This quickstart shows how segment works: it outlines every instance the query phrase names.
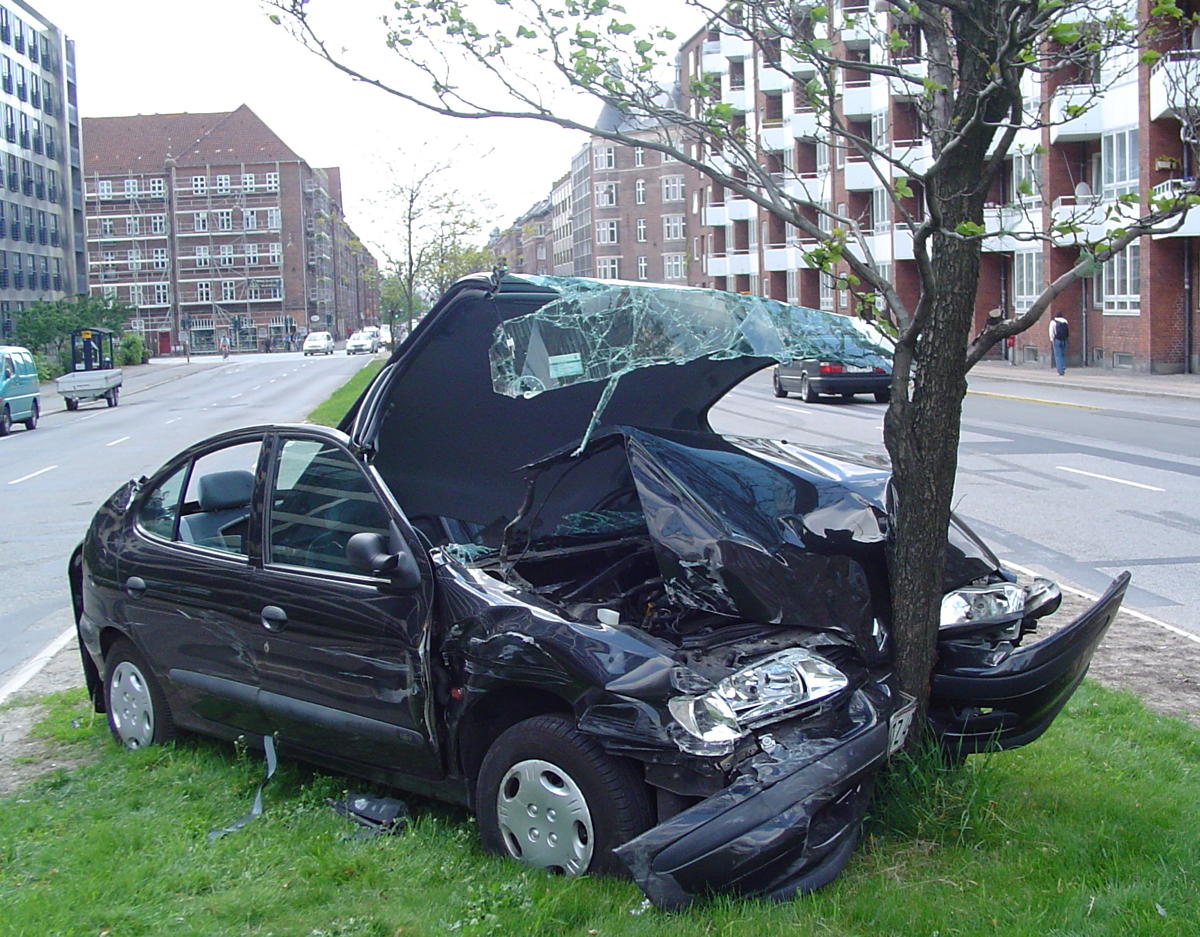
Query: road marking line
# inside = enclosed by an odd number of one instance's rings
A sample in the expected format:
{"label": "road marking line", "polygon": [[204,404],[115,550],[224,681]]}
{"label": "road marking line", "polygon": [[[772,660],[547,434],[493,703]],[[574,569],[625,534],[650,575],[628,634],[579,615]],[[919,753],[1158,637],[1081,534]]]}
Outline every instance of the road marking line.
{"label": "road marking line", "polygon": [[57,465],[52,465],[8,482],[9,485],[14,485],[44,474],[57,468]]}
{"label": "road marking line", "polygon": [[128,440],[131,436],[124,436],[110,442],[106,444],[106,447],[114,446]]}
{"label": "road marking line", "polygon": [[[1120,611],[1128,614],[1140,620],[1153,624],[1194,642],[1200,643],[1200,636],[1187,630],[1122,605]],[[1060,589],[1070,592],[1094,602],[1098,600],[1099,596],[1056,581]],[[1044,574],[1012,562],[1005,562],[1005,566],[1023,574],[1036,577]]]}
{"label": "road marking line", "polygon": [[1001,393],[972,390],[968,390],[968,394],[987,397],[1059,406],[1099,412],[1104,408],[1079,404]]}
{"label": "road marking line", "polygon": [[1154,486],[1078,469],[1062,466],[1055,466],[1059,470],[1069,472],[1147,490],[1159,492],[1165,492],[1166,489]]}
{"label": "road marking line", "polygon": [[175,422],[179,421],[180,418],[173,418],[171,419],[166,421],[164,425],[170,425],[174,423]]}
{"label": "road marking line", "polygon": [[48,664],[50,660],[74,638],[76,629],[72,627],[68,627],[36,655],[20,668],[16,672],[10,680],[0,687],[0,705],[19,691]]}
{"label": "road marking line", "polygon": [[262,385],[255,385],[251,390],[253,391],[251,392],[256,391],[260,389]]}
{"label": "road marking line", "polygon": [[76,421],[84,421],[88,420],[93,419],[100,415],[100,413],[94,413],[80,418]]}
{"label": "road marking line", "polygon": [[240,393],[233,394],[230,399],[236,399],[242,396],[242,393],[238,392]]}
{"label": "road marking line", "polygon": [[277,379],[272,379],[267,382],[270,384],[272,384],[277,382]]}

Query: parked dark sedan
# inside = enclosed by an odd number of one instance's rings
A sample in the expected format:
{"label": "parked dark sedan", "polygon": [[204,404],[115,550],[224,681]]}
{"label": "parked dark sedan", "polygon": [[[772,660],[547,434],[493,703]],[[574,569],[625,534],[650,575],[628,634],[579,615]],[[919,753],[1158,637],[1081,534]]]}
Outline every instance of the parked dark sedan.
{"label": "parked dark sedan", "polygon": [[[124,485],[102,506],[69,567],[87,683],[119,742],[132,748],[169,740],[179,726],[225,738],[272,735],[296,757],[472,807],[487,849],[556,872],[627,871],[659,907],[678,907],[713,889],[783,898],[830,882],[849,860],[877,771],[906,738],[914,711],[891,674],[887,468],[769,440],[721,437],[708,428],[707,410],[732,387],[771,362],[848,348],[840,317],[742,295],[596,281],[501,275],[457,282],[392,357],[338,430],[304,425],[251,426],[199,442],[150,475]],[[1126,573],[1092,609],[1045,640],[1023,647],[1021,638],[1060,603],[1052,583],[1019,586],[971,531],[956,521],[948,533],[942,637],[930,719],[947,746],[961,753],[1025,744],[1042,733],[1072,693],[1123,596]]]}
{"label": "parked dark sedan", "polygon": [[816,403],[821,395],[837,395],[847,399],[859,394],[872,394],[876,402],[885,403],[890,400],[891,361],[881,355],[879,361],[862,363],[848,362],[835,358],[806,358],[778,364],[773,368],[773,389],[776,397],[785,398],[791,392],[798,393],[805,402]]}

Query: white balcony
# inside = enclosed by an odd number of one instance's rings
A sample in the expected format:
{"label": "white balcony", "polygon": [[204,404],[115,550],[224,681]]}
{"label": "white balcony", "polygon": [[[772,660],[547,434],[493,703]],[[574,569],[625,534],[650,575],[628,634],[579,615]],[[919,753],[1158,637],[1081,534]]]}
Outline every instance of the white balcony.
{"label": "white balcony", "polygon": [[927,171],[933,164],[933,160],[931,144],[926,140],[898,140],[892,143],[891,152],[893,159],[900,160],[915,174],[921,174]]}
{"label": "white balcony", "polygon": [[853,3],[848,9],[843,3],[841,14],[839,37],[848,47],[868,45],[875,31],[874,22],[869,3],[865,2]]}
{"label": "white balcony", "polygon": [[1109,230],[1122,226],[1123,219],[1131,220],[1141,214],[1136,206],[1124,206],[1114,201],[1105,201],[1097,196],[1072,196],[1057,197],[1051,205],[1051,220],[1053,225],[1068,224],[1080,228],[1078,232],[1064,233],[1051,230],[1051,241],[1056,246],[1074,246],[1087,241],[1095,241],[1105,236]]}
{"label": "white balcony", "polygon": [[721,53],[721,44],[719,40],[709,40],[704,42],[702,49],[702,58],[701,63],[702,71],[706,74],[726,74],[729,69],[728,59]]}
{"label": "white balcony", "polygon": [[736,111],[742,113],[746,113],[750,108],[750,97],[745,87],[744,86],[737,88],[730,88],[722,92],[722,102],[728,104]]}
{"label": "white balcony", "polygon": [[872,101],[872,91],[869,79],[855,79],[854,81],[843,85],[841,98],[843,114],[846,118],[863,117],[870,117],[873,112]]}
{"label": "white balcony", "polygon": [[[1098,90],[1093,84],[1060,86],[1055,92],[1050,105],[1050,138],[1052,143],[1063,142],[1073,142],[1097,139],[1101,136],[1104,128],[1104,112]],[[1076,116],[1070,116],[1073,108],[1088,108]]]}
{"label": "white balcony", "polygon": [[1195,91],[1200,87],[1200,49],[1183,49],[1169,52],[1154,65],[1150,78],[1150,120],[1156,120],[1165,117],[1185,116],[1197,110],[1198,102]]}
{"label": "white balcony", "polygon": [[873,189],[882,185],[871,163],[864,159],[857,159],[847,158],[844,167],[844,187],[851,191],[861,191]]}
{"label": "white balcony", "polygon": [[760,148],[770,151],[790,150],[793,144],[793,138],[790,128],[781,120],[764,121],[759,134]]}
{"label": "white balcony", "polygon": [[887,78],[887,82],[889,94],[892,98],[903,99],[908,99],[921,96],[924,91],[924,81],[928,74],[927,63],[923,60],[895,62],[898,70],[905,76],[914,80],[910,81],[891,77]]}
{"label": "white balcony", "polygon": [[785,182],[784,189],[785,194],[791,197],[815,203],[831,199],[831,174],[827,171],[818,173],[799,173]]}
{"label": "white balcony", "polygon": [[1031,247],[1032,241],[1019,239],[1016,235],[1033,235],[1036,230],[1041,231],[1042,208],[1040,202],[1032,202],[1027,205],[986,205],[984,211],[984,227],[989,236],[984,239],[981,246],[984,252],[1011,252],[1018,249],[1022,246]]}
{"label": "white balcony", "polygon": [[722,202],[710,204],[703,206],[702,212],[703,224],[707,226],[718,227],[724,227],[728,222],[729,218],[728,213],[727,204]]}
{"label": "white balcony", "polygon": [[816,111],[797,111],[791,115],[789,123],[793,137],[797,139],[814,139],[821,136]]}
{"label": "white balcony", "polygon": [[765,92],[792,90],[793,80],[788,70],[791,57],[786,55],[778,66],[771,65],[764,62],[759,65],[759,90]]}
{"label": "white balcony", "polygon": [[714,277],[725,277],[729,275],[729,260],[727,254],[713,254],[705,256],[703,266],[707,275]]}
{"label": "white balcony", "polygon": [[734,276],[738,275],[755,274],[759,272],[759,260],[757,252],[748,250],[731,251],[726,254],[728,275]]}
{"label": "white balcony", "polygon": [[892,256],[894,261],[913,260],[914,256],[913,242],[914,238],[914,233],[911,227],[906,223],[897,223],[892,230]]}
{"label": "white balcony", "polygon": [[731,198],[726,201],[727,215],[729,221],[749,220],[755,217],[756,205],[748,199],[740,198]]}
{"label": "white balcony", "polygon": [[741,59],[749,59],[753,53],[753,47],[748,38],[743,33],[733,34],[722,33],[719,42],[721,54],[728,58]]}
{"label": "white balcony", "polygon": [[816,245],[816,241],[802,242],[794,239],[785,244],[769,244],[764,248],[763,257],[763,270],[769,272],[785,271],[806,268],[810,266],[804,256],[805,249],[811,249]]}
{"label": "white balcony", "polygon": [[[1200,237],[1200,207],[1191,207],[1185,214],[1182,222],[1178,228],[1170,230],[1176,224],[1177,219],[1160,226],[1162,232],[1153,234],[1154,239],[1177,237]],[[1200,194],[1200,186],[1195,179],[1173,179],[1155,186],[1152,191],[1153,199],[1159,199],[1184,196],[1190,194]]]}

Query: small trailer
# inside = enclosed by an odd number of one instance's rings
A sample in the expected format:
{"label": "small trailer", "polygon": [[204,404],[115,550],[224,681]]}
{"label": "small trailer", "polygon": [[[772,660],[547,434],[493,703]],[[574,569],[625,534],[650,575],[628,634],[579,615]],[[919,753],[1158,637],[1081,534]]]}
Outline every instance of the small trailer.
{"label": "small trailer", "polygon": [[71,370],[55,380],[58,393],[64,398],[67,410],[78,410],[81,401],[105,399],[110,408],[118,405],[120,388],[123,382],[123,372],[114,366],[115,354],[114,333],[107,329],[90,328],[76,330],[71,333]]}

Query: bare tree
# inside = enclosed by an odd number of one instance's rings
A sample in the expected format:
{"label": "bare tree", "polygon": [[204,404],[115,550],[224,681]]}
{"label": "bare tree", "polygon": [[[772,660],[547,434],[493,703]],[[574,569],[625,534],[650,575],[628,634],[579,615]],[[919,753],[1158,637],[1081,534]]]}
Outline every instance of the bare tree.
{"label": "bare tree", "polygon": [[[324,0],[274,0],[275,18],[318,55],[354,77],[433,113],[467,119],[537,120],[669,155],[802,233],[808,261],[867,302],[879,303],[897,329],[891,401],[885,420],[885,443],[892,459],[895,529],[890,548],[897,669],[904,689],[925,701],[938,628],[943,554],[956,470],[961,409],[968,369],[998,342],[1030,328],[1059,295],[1143,236],[1177,224],[1198,196],[1190,180],[1147,202],[1135,193],[1098,207],[1085,199],[1047,230],[1020,207],[998,218],[984,217],[987,198],[1010,155],[1040,155],[1040,146],[1023,147],[1022,138],[1050,123],[1078,120],[1115,85],[1154,62],[1178,30],[1192,25],[1173,0],[890,0],[820,4],[798,0],[688,1],[716,31],[740,40],[761,69],[793,85],[816,119],[816,137],[836,154],[865,161],[875,173],[894,218],[910,230],[920,289],[907,302],[873,256],[866,225],[822,202],[803,177],[764,146],[742,113],[720,97],[720,81],[704,73],[679,75],[680,96],[662,95],[662,73],[674,64],[677,38],[670,30],[645,28],[609,0],[509,0],[498,4],[451,0],[396,0],[382,18],[385,44],[395,54],[394,71],[367,72],[313,20]],[[972,336],[982,243],[998,236],[1075,245],[1077,257],[1019,316],[995,319]],[[896,148],[883,133],[845,117],[847,79],[864,78],[888,84],[890,96],[912,102],[921,130],[921,147]],[[661,132],[651,138],[570,117],[551,87],[581,94]],[[1198,111],[1182,101],[1197,92],[1180,86],[1177,113],[1185,123]],[[1068,104],[1040,93],[1075,84]],[[885,53],[879,61],[861,55],[862,39]],[[1036,178],[1020,182],[1034,195]]]}

